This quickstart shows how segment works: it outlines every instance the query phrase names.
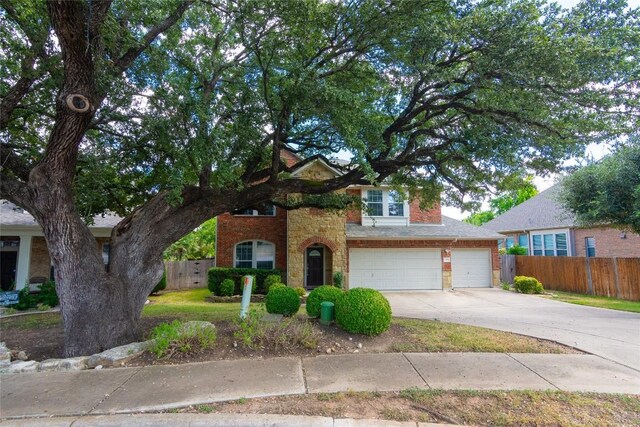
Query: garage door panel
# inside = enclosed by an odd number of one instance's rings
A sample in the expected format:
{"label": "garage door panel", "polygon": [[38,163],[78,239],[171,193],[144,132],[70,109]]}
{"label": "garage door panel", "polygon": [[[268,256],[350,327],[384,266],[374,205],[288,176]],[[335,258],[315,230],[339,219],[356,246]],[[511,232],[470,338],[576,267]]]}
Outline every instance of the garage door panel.
{"label": "garage door panel", "polygon": [[489,249],[456,249],[452,251],[451,261],[452,277],[452,286],[456,288],[492,287],[491,253]]}
{"label": "garage door panel", "polygon": [[349,283],[351,288],[358,287],[368,287],[381,290],[418,289],[442,289],[442,283],[440,249],[378,249],[350,249],[349,254]]}

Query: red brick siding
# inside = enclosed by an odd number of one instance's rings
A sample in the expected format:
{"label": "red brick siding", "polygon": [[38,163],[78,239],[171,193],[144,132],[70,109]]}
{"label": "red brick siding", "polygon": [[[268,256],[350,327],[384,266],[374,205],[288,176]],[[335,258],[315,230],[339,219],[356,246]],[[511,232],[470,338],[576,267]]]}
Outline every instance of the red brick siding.
{"label": "red brick siding", "polygon": [[285,149],[282,149],[280,153],[280,158],[283,160],[287,167],[291,167],[292,166],[301,161],[300,160],[296,155],[295,155],[291,152]]}
{"label": "red brick siding", "polygon": [[[450,252],[445,253],[446,250],[461,248],[486,248],[491,249],[492,268],[495,272],[500,270],[500,264],[498,256],[497,241],[484,241],[462,240],[455,241],[439,240],[348,240],[347,245],[348,249],[355,248],[441,248],[441,257],[447,256],[451,256]],[[451,264],[443,262],[443,271],[451,271]],[[347,259],[347,273],[349,264]]]}
{"label": "red brick siding", "polygon": [[240,242],[250,240],[263,240],[275,244],[275,260],[276,268],[286,272],[287,248],[287,211],[276,207],[276,216],[236,216],[229,214],[223,214],[218,217],[217,236],[216,266],[223,267],[233,267],[235,245]]}
{"label": "red brick siding", "polygon": [[424,210],[420,208],[418,200],[414,200],[410,202],[410,223],[417,223],[440,224],[442,223],[441,207],[440,203],[435,204],[432,208]]}
{"label": "red brick siding", "polygon": [[585,237],[594,237],[595,241],[596,257],[640,257],[640,235],[629,232],[625,232],[626,238],[621,240],[620,236],[623,232],[621,230],[609,228],[592,228],[588,229],[574,229],[576,256],[586,256],[585,241]]}
{"label": "red brick siding", "polygon": [[[362,222],[362,211],[359,209],[353,209],[355,210],[348,211],[346,221],[349,223],[354,223],[361,224]],[[358,195],[358,197],[361,193],[361,189],[348,189],[347,188],[346,193],[350,195]]]}

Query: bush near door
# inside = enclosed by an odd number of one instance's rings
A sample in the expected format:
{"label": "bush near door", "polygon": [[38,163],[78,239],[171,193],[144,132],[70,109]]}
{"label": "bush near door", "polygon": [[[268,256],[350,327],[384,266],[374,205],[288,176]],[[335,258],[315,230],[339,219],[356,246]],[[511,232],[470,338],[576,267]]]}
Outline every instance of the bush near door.
{"label": "bush near door", "polygon": [[235,284],[234,293],[238,295],[242,294],[242,276],[254,276],[254,287],[255,293],[265,294],[265,281],[268,276],[272,275],[276,275],[280,277],[280,271],[276,269],[263,269],[241,268],[229,268],[215,267],[208,270],[208,288],[215,295],[220,295],[220,285],[224,279],[229,279],[233,280]]}

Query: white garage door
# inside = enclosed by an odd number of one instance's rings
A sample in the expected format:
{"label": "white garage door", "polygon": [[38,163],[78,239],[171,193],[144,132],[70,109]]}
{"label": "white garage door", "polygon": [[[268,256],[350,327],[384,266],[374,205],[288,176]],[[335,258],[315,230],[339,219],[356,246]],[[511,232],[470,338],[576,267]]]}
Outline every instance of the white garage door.
{"label": "white garage door", "polygon": [[491,258],[489,249],[453,249],[451,255],[452,283],[452,288],[491,287],[492,285]]}
{"label": "white garage door", "polygon": [[440,249],[350,249],[349,254],[349,288],[366,287],[382,290],[397,290],[442,289],[442,278]]}

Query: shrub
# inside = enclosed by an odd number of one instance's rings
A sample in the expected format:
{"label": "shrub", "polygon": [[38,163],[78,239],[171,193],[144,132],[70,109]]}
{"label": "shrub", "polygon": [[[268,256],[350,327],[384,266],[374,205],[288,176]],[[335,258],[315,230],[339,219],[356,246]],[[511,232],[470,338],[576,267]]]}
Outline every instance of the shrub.
{"label": "shrub", "polygon": [[506,254],[515,255],[527,255],[528,251],[529,250],[525,247],[516,245],[506,250]]}
{"label": "shrub", "polygon": [[184,353],[199,351],[206,348],[213,348],[216,342],[217,336],[215,328],[209,327],[204,327],[198,323],[185,324],[175,319],[171,324],[163,323],[155,327],[152,332],[151,337],[154,341],[149,350],[159,358],[170,358],[178,351]]}
{"label": "shrub", "polygon": [[342,289],[343,288],[344,280],[344,275],[342,272],[338,271],[333,274],[333,285],[338,288]]}
{"label": "shrub", "polygon": [[501,287],[502,289],[507,291],[511,290],[511,287],[509,283],[503,282],[501,285]]}
{"label": "shrub", "polygon": [[231,296],[234,294],[235,284],[233,280],[231,279],[224,279],[220,285],[220,296]]}
{"label": "shrub", "polygon": [[52,307],[59,305],[59,299],[55,287],[55,283],[52,281],[45,281],[39,288],[39,292],[35,295],[37,303],[41,303]]}
{"label": "shrub", "polygon": [[306,295],[306,290],[302,287],[293,287],[294,291],[298,294],[299,297],[302,297]]}
{"label": "shrub", "polygon": [[335,309],[336,319],[337,324],[348,332],[369,335],[378,335],[385,331],[389,328],[391,321],[391,309],[389,303],[381,293],[375,290],[367,288],[354,288],[343,294],[337,301]]}
{"label": "shrub", "polygon": [[294,289],[286,286],[272,286],[265,298],[265,303],[267,312],[277,314],[281,314],[285,316],[290,316],[297,313],[301,304],[300,298]]}
{"label": "shrub", "polygon": [[51,306],[48,305],[43,303],[38,303],[36,308],[40,311],[46,311],[51,309]]}
{"label": "shrub", "polygon": [[38,301],[35,296],[30,293],[28,285],[19,291],[18,298],[18,303],[14,306],[18,310],[27,310],[36,307],[38,303]]}
{"label": "shrub", "polygon": [[264,285],[265,293],[269,293],[268,292],[273,285],[278,284],[282,284],[281,276],[276,274],[271,274],[265,278]]}
{"label": "shrub", "polygon": [[155,294],[159,292],[160,291],[165,289],[167,284],[166,279],[166,272],[163,272],[163,276],[162,277],[158,283],[153,289],[151,292],[151,294]]}
{"label": "shrub", "polygon": [[269,275],[276,275],[280,276],[280,271],[276,269],[263,269],[241,268],[229,268],[215,267],[208,270],[208,289],[215,295],[220,295],[220,285],[224,279],[232,279],[235,284],[234,294],[242,294],[242,277],[248,275],[254,276],[255,278],[254,283],[256,288],[254,293],[264,294],[265,292],[264,282]]}
{"label": "shrub", "polygon": [[541,294],[544,290],[543,286],[535,277],[521,276],[515,276],[514,281],[514,289],[518,292],[528,294]]}
{"label": "shrub", "polygon": [[256,350],[261,349],[278,351],[281,350],[293,350],[297,348],[316,349],[320,336],[320,332],[310,323],[295,317],[286,318],[279,322],[266,322],[262,320],[262,313],[252,308],[249,316],[243,319],[236,321],[237,329],[234,333],[234,337],[240,341],[243,345],[251,349]]}
{"label": "shrub", "polygon": [[324,285],[312,290],[307,297],[306,306],[307,314],[311,317],[320,317],[320,304],[324,301],[329,301],[336,304],[338,298],[340,298],[344,293],[342,290],[336,287],[328,285]]}

